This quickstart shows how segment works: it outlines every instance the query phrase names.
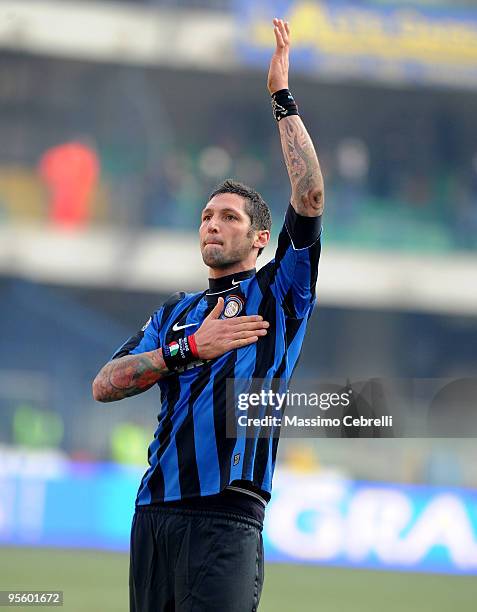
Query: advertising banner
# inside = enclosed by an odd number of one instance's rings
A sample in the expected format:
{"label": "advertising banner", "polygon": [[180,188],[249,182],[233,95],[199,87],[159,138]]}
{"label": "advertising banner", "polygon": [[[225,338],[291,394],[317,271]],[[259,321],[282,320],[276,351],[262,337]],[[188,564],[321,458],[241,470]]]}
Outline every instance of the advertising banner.
{"label": "advertising banner", "polygon": [[263,67],[267,65],[273,45],[272,17],[283,17],[290,22],[293,49],[292,64],[294,69],[335,79],[371,80],[392,83],[429,84],[476,88],[477,84],[477,10],[442,7],[414,7],[397,3],[384,6],[370,2],[286,0],[256,3],[251,0],[236,2],[236,15],[240,41],[238,46],[240,58],[246,63]]}
{"label": "advertising banner", "polygon": [[[323,476],[277,471],[273,495],[267,510],[263,535],[267,561],[413,571],[477,574],[477,491],[424,486],[358,482]],[[94,548],[127,551],[136,491],[142,471],[109,464],[91,465],[65,462],[43,466],[37,461],[35,470],[29,470],[20,465],[7,469],[0,463],[0,544],[26,546],[56,546],[78,548]]]}

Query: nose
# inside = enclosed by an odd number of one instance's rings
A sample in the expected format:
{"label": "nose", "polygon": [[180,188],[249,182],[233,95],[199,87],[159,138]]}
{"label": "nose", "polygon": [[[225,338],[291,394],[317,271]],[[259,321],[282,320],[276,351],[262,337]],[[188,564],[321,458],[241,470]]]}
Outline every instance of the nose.
{"label": "nose", "polygon": [[207,225],[207,229],[208,233],[217,233],[218,231],[218,224],[216,220],[213,219],[215,218],[211,218],[208,223]]}

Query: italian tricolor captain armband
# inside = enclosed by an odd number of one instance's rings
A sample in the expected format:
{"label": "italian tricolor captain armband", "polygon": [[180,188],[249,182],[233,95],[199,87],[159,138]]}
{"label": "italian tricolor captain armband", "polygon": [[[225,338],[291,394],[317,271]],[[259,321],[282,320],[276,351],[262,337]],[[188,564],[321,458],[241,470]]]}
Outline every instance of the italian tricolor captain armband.
{"label": "italian tricolor captain armband", "polygon": [[274,116],[277,121],[278,122],[285,117],[293,115],[299,115],[298,108],[296,103],[292,95],[288,89],[282,89],[272,94],[272,108]]}
{"label": "italian tricolor captain armband", "polygon": [[162,355],[167,368],[172,371],[181,370],[190,364],[199,361],[200,359],[195,341],[194,334],[184,337],[163,346],[162,349]]}

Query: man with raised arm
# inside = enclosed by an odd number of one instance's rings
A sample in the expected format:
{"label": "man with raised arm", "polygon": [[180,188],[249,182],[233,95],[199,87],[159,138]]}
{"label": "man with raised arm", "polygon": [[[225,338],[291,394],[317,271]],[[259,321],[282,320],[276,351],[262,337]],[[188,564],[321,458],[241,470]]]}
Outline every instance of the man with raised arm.
{"label": "man with raised arm", "polygon": [[108,402],[135,395],[158,383],[162,397],[158,426],[148,452],[149,467],[139,487],[131,534],[130,607],[133,612],[247,612],[257,610],[263,583],[263,550],[261,533],[265,507],[270,498],[279,432],[271,428],[250,428],[242,435],[226,432],[226,381],[270,381],[286,388],[296,364],[314,303],[324,196],[323,181],[316,153],[288,88],[289,30],[288,23],[274,18],[275,49],[268,74],[268,87],[291,185],[291,202],[286,212],[274,259],[256,272],[256,259],[270,239],[271,216],[267,205],[255,190],[230,179],[215,188],[202,212],[199,233],[202,258],[209,271],[209,289],[200,293],[176,293],[158,309],[138,334],[128,340],[98,374],[92,386],[95,400]]}

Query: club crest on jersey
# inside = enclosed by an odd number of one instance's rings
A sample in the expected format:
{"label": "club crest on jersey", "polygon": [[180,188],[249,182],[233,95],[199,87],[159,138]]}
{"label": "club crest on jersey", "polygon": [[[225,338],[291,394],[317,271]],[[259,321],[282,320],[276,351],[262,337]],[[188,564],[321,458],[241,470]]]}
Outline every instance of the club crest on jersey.
{"label": "club crest on jersey", "polygon": [[243,299],[236,295],[230,295],[225,298],[225,305],[223,313],[223,317],[227,318],[231,318],[235,317],[242,311],[244,304]]}

